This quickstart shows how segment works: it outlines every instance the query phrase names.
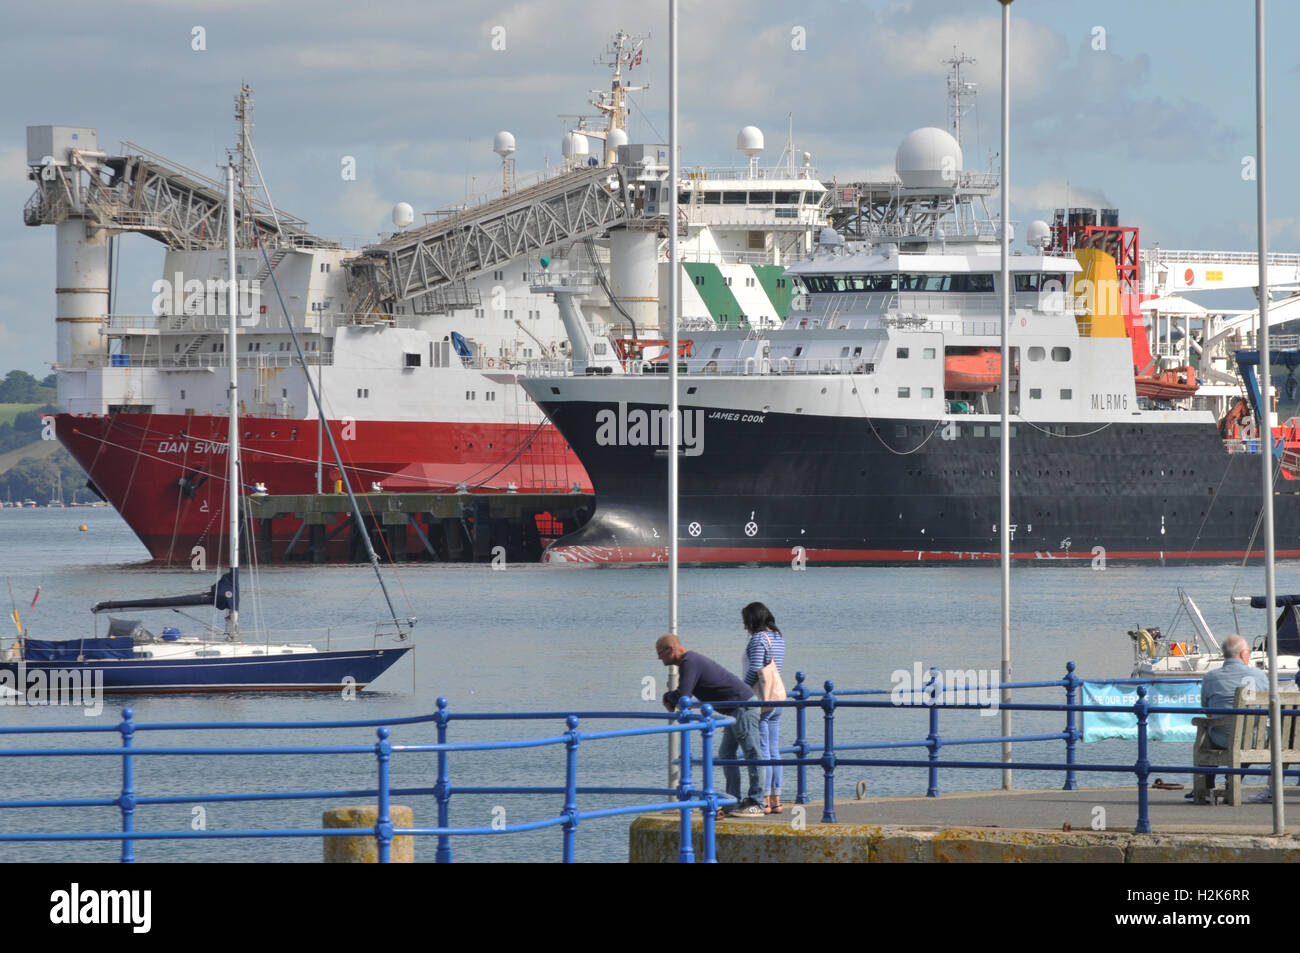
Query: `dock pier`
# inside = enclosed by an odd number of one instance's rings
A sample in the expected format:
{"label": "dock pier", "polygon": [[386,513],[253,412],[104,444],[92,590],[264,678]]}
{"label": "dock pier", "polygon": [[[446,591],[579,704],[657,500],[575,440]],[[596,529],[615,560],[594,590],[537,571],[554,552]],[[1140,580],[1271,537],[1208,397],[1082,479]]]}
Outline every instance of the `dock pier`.
{"label": "dock pier", "polygon": [[248,495],[245,537],[254,537],[261,563],[308,561],[313,563],[366,561],[362,533],[368,535],[380,559],[391,562],[422,561],[461,563],[488,562],[502,555],[511,562],[537,562],[548,540],[578,530],[593,514],[596,501],[591,493],[420,493],[376,492],[356,494],[364,525],[357,525],[346,496],[338,494]]}

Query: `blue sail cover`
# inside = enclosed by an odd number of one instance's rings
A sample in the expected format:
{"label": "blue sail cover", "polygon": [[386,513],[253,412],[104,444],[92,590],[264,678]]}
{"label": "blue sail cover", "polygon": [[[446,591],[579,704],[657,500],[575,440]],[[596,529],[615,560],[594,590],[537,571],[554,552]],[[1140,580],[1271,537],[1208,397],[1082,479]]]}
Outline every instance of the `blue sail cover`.
{"label": "blue sail cover", "polygon": [[23,656],[26,661],[73,662],[80,660],[132,659],[135,644],[129,636],[108,638],[92,638],[68,640],[43,640],[23,639]]}

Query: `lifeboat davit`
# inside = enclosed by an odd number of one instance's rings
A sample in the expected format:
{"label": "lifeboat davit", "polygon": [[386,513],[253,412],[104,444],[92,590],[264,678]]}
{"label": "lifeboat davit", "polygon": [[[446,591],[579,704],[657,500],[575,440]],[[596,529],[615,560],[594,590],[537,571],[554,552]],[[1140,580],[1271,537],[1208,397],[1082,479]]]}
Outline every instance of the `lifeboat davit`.
{"label": "lifeboat davit", "polygon": [[945,355],[945,390],[957,392],[993,392],[999,388],[1001,377],[1001,354],[998,348],[978,348],[964,353],[949,353]]}
{"label": "lifeboat davit", "polygon": [[1154,376],[1135,376],[1135,388],[1138,396],[1161,400],[1177,400],[1193,396],[1198,389],[1194,368],[1189,365],[1165,370]]}

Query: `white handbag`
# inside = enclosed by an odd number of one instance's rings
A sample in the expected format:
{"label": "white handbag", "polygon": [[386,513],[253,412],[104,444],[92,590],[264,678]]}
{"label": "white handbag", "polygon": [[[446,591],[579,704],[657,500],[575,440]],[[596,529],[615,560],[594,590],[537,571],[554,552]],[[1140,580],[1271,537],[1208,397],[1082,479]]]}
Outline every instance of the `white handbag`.
{"label": "white handbag", "polygon": [[[769,655],[771,660],[759,670],[755,685],[755,690],[759,701],[784,701],[787,697],[787,693],[775,661],[775,657],[769,637],[765,636]],[[766,707],[761,710],[764,715],[773,710],[771,707]]]}

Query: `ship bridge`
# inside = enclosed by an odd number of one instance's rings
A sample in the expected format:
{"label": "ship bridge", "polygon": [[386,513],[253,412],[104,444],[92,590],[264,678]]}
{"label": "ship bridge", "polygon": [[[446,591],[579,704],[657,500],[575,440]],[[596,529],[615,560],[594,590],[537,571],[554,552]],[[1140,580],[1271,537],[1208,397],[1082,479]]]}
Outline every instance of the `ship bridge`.
{"label": "ship bridge", "polygon": [[419,228],[394,234],[387,240],[364,248],[359,256],[347,262],[350,311],[363,312],[421,296],[454,296],[465,279],[531,254],[603,234],[612,228],[657,232],[667,227],[666,219],[657,212],[660,171],[647,164],[633,162],[610,166],[580,167],[559,172],[539,182],[469,208],[454,211]]}

